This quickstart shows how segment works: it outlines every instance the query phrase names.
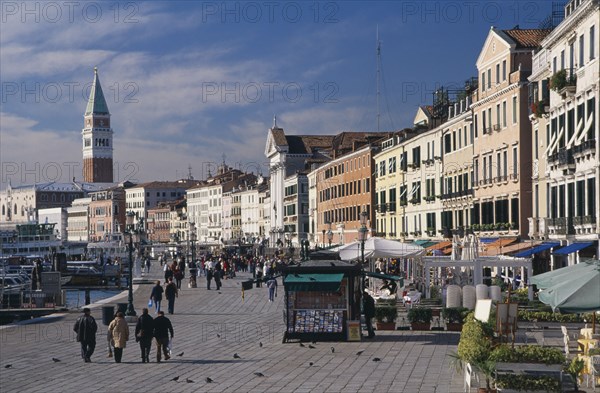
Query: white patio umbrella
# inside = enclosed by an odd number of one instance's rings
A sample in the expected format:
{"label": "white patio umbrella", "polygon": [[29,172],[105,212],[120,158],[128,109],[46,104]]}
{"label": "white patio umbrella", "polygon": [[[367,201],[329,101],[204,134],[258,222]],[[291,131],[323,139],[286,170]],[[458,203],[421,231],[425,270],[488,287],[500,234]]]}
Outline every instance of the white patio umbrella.
{"label": "white patio umbrella", "polygon": [[[420,256],[424,252],[424,248],[418,245],[411,243],[403,243],[396,241],[374,237],[370,237],[365,241],[364,250],[365,259],[374,258],[396,258]],[[357,241],[355,242],[341,246],[337,249],[342,260],[361,260],[361,243]]]}

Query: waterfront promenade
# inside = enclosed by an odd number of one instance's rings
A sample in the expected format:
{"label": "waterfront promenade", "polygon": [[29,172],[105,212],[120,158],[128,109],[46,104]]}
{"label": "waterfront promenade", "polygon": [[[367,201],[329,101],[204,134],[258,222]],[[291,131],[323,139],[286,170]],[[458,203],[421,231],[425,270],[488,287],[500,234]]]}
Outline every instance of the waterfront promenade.
{"label": "waterfront promenade", "polygon": [[[101,308],[94,308],[92,313],[99,325],[96,350],[91,363],[84,363],[80,357],[79,343],[74,339],[73,324],[80,313],[75,312],[41,323],[5,327],[0,330],[0,392],[307,392],[462,392],[462,377],[454,374],[449,354],[456,351],[459,334],[449,332],[414,332],[408,331],[378,332],[373,340],[349,343],[316,342],[314,348],[300,347],[298,343],[282,344],[283,330],[283,288],[280,281],[279,296],[274,303],[267,302],[267,288],[255,288],[246,292],[242,302],[240,282],[249,276],[243,273],[233,280],[224,280],[222,289],[207,291],[204,278],[199,279],[198,288],[188,289],[186,279],[175,305],[175,314],[170,316],[175,332],[173,358],[157,365],[153,346],[150,365],[141,363],[139,347],[134,338],[134,325],[130,325],[131,336],[123,355],[123,363],[117,365],[112,358],[107,358],[106,326],[102,325]],[[147,303],[151,285],[140,285],[135,292],[135,304],[138,315]],[[150,276],[158,278],[163,273],[156,269]],[[178,383],[170,380],[179,375]],[[215,381],[207,384],[206,377]],[[118,302],[127,302],[125,296]],[[236,352],[241,359],[233,358]]]}

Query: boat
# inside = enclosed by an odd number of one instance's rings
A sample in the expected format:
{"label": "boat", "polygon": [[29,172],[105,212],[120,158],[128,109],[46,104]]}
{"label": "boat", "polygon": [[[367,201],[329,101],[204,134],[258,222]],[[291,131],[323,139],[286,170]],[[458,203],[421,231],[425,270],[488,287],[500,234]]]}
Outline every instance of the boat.
{"label": "boat", "polygon": [[111,281],[116,281],[120,279],[121,275],[121,267],[118,265],[99,264],[95,261],[68,261],[65,275],[70,277],[69,285],[76,286],[91,286],[106,285]]}
{"label": "boat", "polygon": [[0,256],[29,256],[34,255],[39,256],[50,255],[61,247],[61,241],[56,237],[55,223],[45,223],[43,224],[21,224],[16,226],[16,230],[4,231],[0,231]]}

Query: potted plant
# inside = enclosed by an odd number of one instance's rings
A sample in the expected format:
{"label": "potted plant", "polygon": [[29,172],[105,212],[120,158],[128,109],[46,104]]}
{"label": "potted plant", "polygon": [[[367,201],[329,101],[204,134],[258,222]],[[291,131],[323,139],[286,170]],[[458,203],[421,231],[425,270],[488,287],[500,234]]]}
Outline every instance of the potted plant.
{"label": "potted plant", "polygon": [[395,330],[396,327],[397,309],[395,305],[386,304],[381,306],[376,306],[375,310],[375,314],[377,330]]}
{"label": "potted plant", "polygon": [[430,330],[432,317],[432,311],[430,308],[420,307],[412,307],[408,312],[407,318],[411,323],[412,330]]}
{"label": "potted plant", "polygon": [[583,372],[585,365],[583,359],[577,358],[573,358],[571,362],[565,367],[565,371],[572,377],[575,388],[574,392],[579,392],[579,379]]}
{"label": "potted plant", "polygon": [[469,313],[465,319],[458,346],[458,356],[463,363],[469,363],[476,369],[486,376],[486,382],[487,392],[491,391],[491,383],[493,374],[488,372],[494,363],[490,358],[490,354],[492,349],[493,327],[489,323],[485,324],[475,319],[473,313]]}
{"label": "potted plant", "polygon": [[445,319],[448,332],[449,331],[461,331],[463,326],[464,320],[468,311],[468,308],[459,307],[454,308],[446,308],[442,309],[442,317]]}

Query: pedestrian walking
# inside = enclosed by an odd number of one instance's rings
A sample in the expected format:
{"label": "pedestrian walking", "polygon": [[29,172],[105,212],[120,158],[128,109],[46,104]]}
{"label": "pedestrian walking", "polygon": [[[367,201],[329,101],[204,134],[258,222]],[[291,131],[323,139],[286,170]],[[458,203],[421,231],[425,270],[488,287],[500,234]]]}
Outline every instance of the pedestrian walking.
{"label": "pedestrian walking", "polygon": [[375,335],[372,323],[372,320],[375,316],[375,302],[372,296],[371,296],[365,291],[363,291],[363,306],[365,318],[365,322],[367,327],[368,333],[368,338],[373,338]]}
{"label": "pedestrian walking", "polygon": [[150,273],[150,271],[151,263],[150,258],[146,257],[145,264],[146,269],[146,273]]}
{"label": "pedestrian walking", "polygon": [[267,281],[266,285],[269,291],[269,302],[274,302],[274,297],[278,296],[277,295],[277,281],[275,277],[274,276],[270,276]]}
{"label": "pedestrian walking", "polygon": [[129,338],[129,328],[122,312],[117,312],[115,319],[110,323],[108,329],[112,336],[114,343],[114,357],[116,363],[120,363],[122,358],[123,351]]}
{"label": "pedestrian walking", "polygon": [[167,284],[165,290],[165,296],[168,302],[168,310],[169,314],[173,314],[174,310],[175,298],[178,297],[178,289],[175,283],[170,279]]}
{"label": "pedestrian walking", "polygon": [[153,334],[156,342],[157,350],[157,362],[160,363],[161,361],[161,350],[164,355],[165,360],[169,360],[170,358],[168,351],[169,335],[172,340],[174,336],[174,331],[171,322],[168,318],[164,316],[164,312],[160,311],[158,316],[154,319],[153,326]]}
{"label": "pedestrian walking", "polygon": [[213,273],[217,291],[218,290],[220,290],[222,283],[221,285],[221,280],[223,276],[222,266],[220,261],[215,264],[214,275]]}
{"label": "pedestrian walking", "polygon": [[174,271],[174,279],[175,277],[176,285],[177,289],[181,289],[181,286],[182,280],[184,277],[183,273],[179,267],[176,267]]}
{"label": "pedestrian walking", "polygon": [[165,263],[164,268],[164,274],[165,282],[166,282],[171,278],[172,278],[174,273],[173,272],[170,265],[167,263]]}
{"label": "pedestrian walking", "polygon": [[159,280],[158,281],[157,279],[156,284],[153,288],[151,293],[150,298],[154,303],[155,309],[155,313],[158,313],[160,310],[164,289],[163,289]]}
{"label": "pedestrian walking", "polygon": [[210,290],[211,284],[212,279],[214,274],[214,263],[212,260],[208,259],[205,263],[206,276],[207,284],[207,290]]}
{"label": "pedestrian walking", "polygon": [[142,363],[149,363],[149,356],[151,349],[154,330],[153,323],[154,325],[154,320],[148,313],[148,309],[143,307],[142,314],[138,319],[136,326],[135,332],[136,342],[139,342],[140,347],[141,351]]}
{"label": "pedestrian walking", "polygon": [[96,344],[96,339],[97,325],[95,320],[91,315],[91,310],[88,308],[83,308],[83,316],[79,317],[75,323],[73,330],[76,332],[76,340],[81,344],[81,355],[85,362],[91,362],[91,357],[93,354]]}
{"label": "pedestrian walking", "polygon": [[260,260],[256,265],[256,287],[259,288],[262,286],[263,272],[263,264],[260,263]]}

